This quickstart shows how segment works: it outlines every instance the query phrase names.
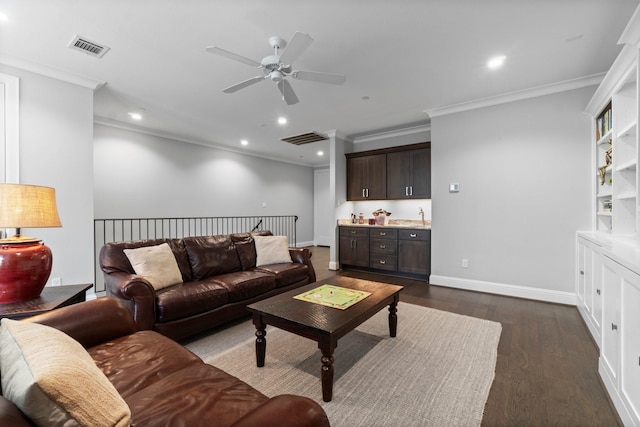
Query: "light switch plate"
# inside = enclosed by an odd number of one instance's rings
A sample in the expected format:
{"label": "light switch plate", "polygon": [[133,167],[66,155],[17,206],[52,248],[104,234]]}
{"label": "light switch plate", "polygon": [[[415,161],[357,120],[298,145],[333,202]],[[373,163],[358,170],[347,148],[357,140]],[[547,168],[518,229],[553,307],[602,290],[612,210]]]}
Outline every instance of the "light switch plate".
{"label": "light switch plate", "polygon": [[451,183],[449,187],[449,192],[452,193],[459,192],[459,184],[457,183]]}

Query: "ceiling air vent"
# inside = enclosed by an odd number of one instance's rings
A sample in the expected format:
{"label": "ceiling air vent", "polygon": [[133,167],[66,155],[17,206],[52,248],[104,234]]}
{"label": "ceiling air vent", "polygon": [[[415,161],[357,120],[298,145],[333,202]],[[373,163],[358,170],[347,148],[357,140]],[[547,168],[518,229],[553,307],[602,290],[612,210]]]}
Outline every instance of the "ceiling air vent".
{"label": "ceiling air vent", "polygon": [[76,35],[73,39],[69,44],[68,47],[73,49],[78,50],[86,54],[100,58],[105,55],[110,48],[105,46],[89,40],[83,37]]}
{"label": "ceiling air vent", "polygon": [[319,133],[313,132],[309,132],[307,133],[293,136],[284,138],[280,140],[296,145],[301,145],[321,141],[329,138]]}

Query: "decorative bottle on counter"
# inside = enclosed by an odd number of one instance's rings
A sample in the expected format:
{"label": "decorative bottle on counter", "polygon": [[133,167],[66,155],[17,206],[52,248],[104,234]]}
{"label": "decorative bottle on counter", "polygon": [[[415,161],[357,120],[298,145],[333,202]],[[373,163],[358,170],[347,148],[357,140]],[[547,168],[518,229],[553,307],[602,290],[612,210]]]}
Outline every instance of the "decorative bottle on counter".
{"label": "decorative bottle on counter", "polygon": [[361,213],[359,214],[358,223],[360,224],[364,224],[364,217],[363,213]]}

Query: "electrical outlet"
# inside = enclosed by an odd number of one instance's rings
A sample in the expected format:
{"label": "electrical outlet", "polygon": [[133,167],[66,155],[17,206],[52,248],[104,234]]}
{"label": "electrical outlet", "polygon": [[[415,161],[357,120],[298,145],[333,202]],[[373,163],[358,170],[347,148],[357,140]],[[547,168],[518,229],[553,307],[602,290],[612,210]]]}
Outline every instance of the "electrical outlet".
{"label": "electrical outlet", "polygon": [[462,263],[461,264],[462,268],[468,268],[468,259],[462,259]]}
{"label": "electrical outlet", "polygon": [[58,278],[52,278],[51,282],[51,286],[61,286],[61,278],[57,277]]}

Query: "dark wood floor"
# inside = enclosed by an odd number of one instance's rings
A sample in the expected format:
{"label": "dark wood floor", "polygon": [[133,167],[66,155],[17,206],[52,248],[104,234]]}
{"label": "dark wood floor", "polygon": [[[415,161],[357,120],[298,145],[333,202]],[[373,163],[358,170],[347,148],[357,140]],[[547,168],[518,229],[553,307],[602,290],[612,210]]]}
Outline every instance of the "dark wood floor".
{"label": "dark wood floor", "polygon": [[597,374],[598,352],[584,323],[575,307],[501,296],[430,285],[420,281],[350,271],[338,272],[328,270],[329,248],[314,247],[312,259],[319,281],[336,274],[403,285],[400,301],[500,322],[503,328],[499,345],[495,379],[486,405],[482,426],[621,426],[616,412],[610,402]]}

